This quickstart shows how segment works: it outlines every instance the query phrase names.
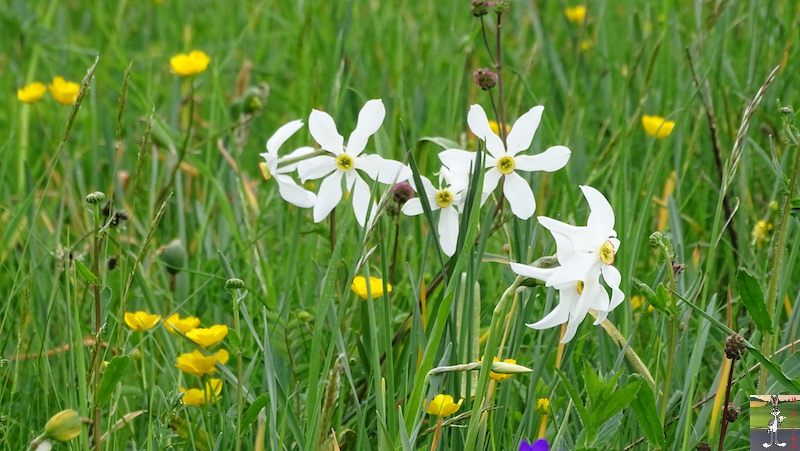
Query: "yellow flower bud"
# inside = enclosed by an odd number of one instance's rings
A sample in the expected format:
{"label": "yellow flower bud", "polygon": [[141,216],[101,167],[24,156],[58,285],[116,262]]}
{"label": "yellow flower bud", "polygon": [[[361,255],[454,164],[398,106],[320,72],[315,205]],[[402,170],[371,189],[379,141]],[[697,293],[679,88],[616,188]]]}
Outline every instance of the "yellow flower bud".
{"label": "yellow flower bud", "polygon": [[62,411],[51,417],[45,425],[44,438],[52,439],[63,442],[68,441],[80,435],[82,426],[79,414],[75,410],[68,409]]}
{"label": "yellow flower bud", "polygon": [[[361,276],[356,276],[351,285],[351,290],[364,300],[368,298],[366,277]],[[370,277],[370,289],[373,299],[381,297],[384,293],[383,286],[383,280],[375,277]],[[392,292],[392,286],[388,283],[386,287],[388,292]]]}
{"label": "yellow flower bud", "polygon": [[537,402],[537,404],[536,409],[539,414],[544,415],[548,414],[550,409],[550,401],[546,398],[540,398]]}

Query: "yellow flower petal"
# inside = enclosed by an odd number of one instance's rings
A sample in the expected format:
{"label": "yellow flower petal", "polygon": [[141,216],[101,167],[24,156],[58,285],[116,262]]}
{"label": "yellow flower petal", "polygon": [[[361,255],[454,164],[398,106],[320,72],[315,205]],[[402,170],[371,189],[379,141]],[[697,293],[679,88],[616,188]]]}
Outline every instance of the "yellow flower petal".
{"label": "yellow flower petal", "polygon": [[541,414],[542,415],[548,414],[550,409],[550,403],[549,399],[545,398],[540,398],[537,402],[537,406],[536,408],[537,412]]}
{"label": "yellow flower petal", "polygon": [[658,138],[664,138],[670,135],[675,125],[675,122],[667,120],[658,116],[654,116],[642,115],[642,124],[645,131],[648,135]]}
{"label": "yellow flower petal", "polygon": [[[511,374],[507,374],[492,372],[490,372],[490,378],[499,382],[503,381],[507,379],[513,375]],[[502,361],[505,363],[515,364],[517,363],[515,359],[506,359]],[[500,360],[496,357],[492,361],[496,362]]]}
{"label": "yellow flower petal", "polygon": [[148,330],[155,326],[161,318],[159,315],[149,314],[143,311],[139,311],[134,313],[126,312],[124,315],[124,321],[130,328],[136,331],[143,331]]}
{"label": "yellow flower petal", "polygon": [[179,315],[176,313],[167,318],[164,323],[165,326],[170,333],[175,334],[179,333],[185,334],[200,325],[200,319],[192,316],[181,319]]}
{"label": "yellow flower petal", "polygon": [[224,339],[228,332],[228,327],[224,325],[215,325],[209,328],[195,328],[186,333],[187,337],[202,347],[206,348],[211,347],[219,343],[223,339]]}
{"label": "yellow flower petal", "polygon": [[180,354],[177,358],[177,363],[175,367],[189,374],[200,376],[213,373],[216,369],[216,363],[224,364],[228,361],[229,356],[226,350],[220,350],[214,355],[205,355],[197,349],[191,353]]}
{"label": "yellow flower petal", "polygon": [[458,411],[463,401],[463,399],[456,403],[455,403],[451,395],[437,394],[427,407],[427,413],[442,417],[451,415]]}
{"label": "yellow flower petal", "polygon": [[[368,298],[366,278],[362,276],[356,276],[351,285],[351,290],[364,300]],[[383,286],[383,280],[378,278],[370,277],[370,289],[373,299],[381,297],[384,293]],[[386,287],[388,292],[392,292],[392,286],[388,283]]]}
{"label": "yellow flower petal", "polygon": [[44,94],[47,90],[47,87],[42,83],[38,82],[34,82],[18,90],[18,100],[27,103],[34,103],[40,100]]}
{"label": "yellow flower petal", "polygon": [[184,393],[182,401],[185,405],[198,406],[196,407],[202,406],[205,402],[205,392],[195,388],[187,389],[180,387],[180,391]]}
{"label": "yellow flower petal", "polygon": [[194,50],[187,54],[180,54],[173,56],[170,60],[170,67],[173,73],[182,76],[188,76],[197,74],[205,71],[210,61],[210,57],[201,51]]}
{"label": "yellow flower petal", "polygon": [[567,18],[571,23],[576,24],[580,24],[584,22],[586,16],[587,10],[586,6],[580,5],[578,6],[565,8],[564,13]]}
{"label": "yellow flower petal", "polygon": [[52,83],[48,87],[51,93],[58,102],[64,105],[71,105],[76,102],[79,93],[80,87],[77,83],[67,81],[61,77],[55,77]]}

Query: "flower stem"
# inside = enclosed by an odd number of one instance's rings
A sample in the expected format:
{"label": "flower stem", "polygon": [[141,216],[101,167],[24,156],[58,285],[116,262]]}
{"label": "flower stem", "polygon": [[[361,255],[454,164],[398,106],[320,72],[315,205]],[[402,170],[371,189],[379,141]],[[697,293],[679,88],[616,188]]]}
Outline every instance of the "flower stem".
{"label": "flower stem", "polygon": [[502,59],[501,31],[502,29],[502,13],[497,12],[496,41],[496,62],[495,64],[497,72],[498,82],[499,110],[500,115],[499,119],[499,135],[505,145],[506,140],[506,120],[504,94],[503,72]]}
{"label": "flower stem", "polygon": [[[733,383],[734,362],[733,359],[730,363],[729,368],[728,380],[726,392],[725,401],[723,405],[723,409],[727,409],[730,399],[730,395],[731,387]],[[727,417],[724,413],[722,416],[722,422],[718,450],[721,451],[723,450],[723,445],[727,428],[728,420],[727,422]]]}
{"label": "flower stem", "polygon": [[[95,340],[93,352],[92,367],[93,395],[93,414],[92,425],[94,442],[94,450],[101,451],[102,447],[100,425],[100,416],[99,397],[101,360],[100,355],[100,336],[102,327],[100,290],[99,283],[93,283],[93,289],[95,301]],[[92,271],[95,276],[99,275],[100,226],[100,207],[99,203],[94,203],[93,207],[95,231],[93,239],[93,269]]]}
{"label": "flower stem", "polygon": [[[795,149],[795,157],[792,169],[788,178],[789,182],[781,216],[775,248],[770,281],[766,296],[766,302],[767,312],[772,321],[775,332],[774,334],[765,333],[763,337],[762,352],[767,358],[771,358],[776,346],[775,338],[781,335],[778,322],[780,310],[776,309],[778,284],[781,270],[781,264],[790,225],[790,214],[792,210],[792,201],[797,178],[798,170],[800,166],[800,144],[795,134],[796,129],[786,123],[785,127],[789,139],[793,142]],[[758,393],[766,393],[767,369],[762,366],[759,376]]]}
{"label": "flower stem", "polygon": [[442,427],[442,418],[443,417],[439,416],[437,422],[435,433],[432,442],[431,447],[431,451],[436,451],[439,441],[441,433]]}
{"label": "flower stem", "polygon": [[194,123],[194,110],[195,106],[194,97],[194,82],[190,79],[189,105],[188,124],[184,140],[179,151],[178,158],[170,173],[168,180],[157,197],[156,205],[160,204],[164,199],[166,193],[170,190],[174,183],[176,175],[184,159],[188,149]]}

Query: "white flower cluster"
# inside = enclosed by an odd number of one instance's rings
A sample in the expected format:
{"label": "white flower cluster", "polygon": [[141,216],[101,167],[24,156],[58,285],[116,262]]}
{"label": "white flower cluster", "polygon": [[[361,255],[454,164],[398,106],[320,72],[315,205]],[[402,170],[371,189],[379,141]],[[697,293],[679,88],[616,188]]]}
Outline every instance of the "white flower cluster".
{"label": "white flower cluster", "polygon": [[[442,251],[448,256],[455,255],[459,233],[459,218],[465,203],[471,174],[474,170],[476,153],[460,149],[447,149],[438,154],[443,166],[438,173],[438,187],[421,175],[422,187],[415,186],[409,166],[374,154],[364,154],[368,140],[382,125],[386,113],[382,100],[376,99],[367,102],[359,113],[357,125],[345,144],[331,116],[314,109],[309,118],[309,131],[326,155],[310,156],[315,148],[303,146],[284,157],[278,157],[278,148],[304,125],[299,119],[282,126],[267,142],[267,152],[260,154],[266,161],[265,175],[278,181],[280,195],[287,201],[302,208],[313,208],[314,221],[319,222],[328,216],[343,196],[342,184],[352,196],[353,210],[358,223],[363,227],[372,223],[378,210],[362,174],[375,181],[386,184],[408,181],[416,191],[427,199],[432,211],[440,211],[437,232]],[[598,324],[625,298],[619,287],[621,275],[612,264],[619,245],[614,228],[614,213],[606,198],[593,187],[580,186],[592,210],[587,225],[578,228],[547,217],[539,217],[539,222],[553,234],[557,247],[558,267],[547,270],[511,262],[511,269],[518,274],[542,280],[560,292],[560,304],[541,320],[528,326],[543,329],[566,323],[568,327],[562,341],[567,342],[573,338],[580,323],[591,308],[598,312]],[[468,114],[468,124],[472,132],[485,143],[487,154],[484,159],[484,183],[481,189],[481,205],[492,194],[502,179],[502,189],[514,215],[526,221],[534,214],[536,203],[530,184],[517,172],[556,171],[565,166],[571,155],[566,146],[554,146],[537,155],[520,154],[530,147],[544,110],[542,106],[532,108],[515,122],[504,141],[492,130],[485,112],[479,105],[473,105]],[[412,198],[404,204],[401,211],[407,215],[419,215],[424,211],[420,198]],[[295,171],[301,182],[323,178],[317,195],[300,186],[289,174]],[[611,297],[600,282],[601,276],[611,290]]]}

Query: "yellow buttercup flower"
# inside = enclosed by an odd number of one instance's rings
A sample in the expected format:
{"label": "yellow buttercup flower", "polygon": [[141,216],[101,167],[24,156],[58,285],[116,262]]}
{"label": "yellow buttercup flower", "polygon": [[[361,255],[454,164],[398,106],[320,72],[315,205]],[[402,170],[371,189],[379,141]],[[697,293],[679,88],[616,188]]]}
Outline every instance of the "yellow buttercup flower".
{"label": "yellow buttercup flower", "polygon": [[755,225],[751,233],[754,245],[762,245],[768,238],[769,233],[773,229],[773,225],[765,220],[759,220]]}
{"label": "yellow buttercup flower", "polygon": [[135,313],[126,312],[124,315],[124,321],[130,328],[136,331],[143,331],[148,330],[155,326],[161,318],[159,315],[149,314],[143,311],[139,311]]}
{"label": "yellow buttercup flower", "polygon": [[[641,309],[644,305],[644,300],[643,296],[635,295],[631,297],[631,302],[632,310],[637,310]],[[648,313],[653,311],[654,307],[650,304],[647,309]]]}
{"label": "yellow buttercup flower", "polygon": [[545,398],[541,398],[539,399],[538,399],[536,408],[537,412],[541,414],[542,415],[548,414],[550,409],[550,403],[549,399]]}
{"label": "yellow buttercup flower", "polygon": [[586,6],[582,5],[577,6],[565,8],[564,13],[568,20],[574,24],[580,24],[584,22],[586,16],[587,10]]}
{"label": "yellow buttercup flower", "polygon": [[228,332],[228,327],[225,325],[215,325],[209,328],[195,328],[186,333],[187,337],[202,347],[205,348],[211,347],[217,344],[224,339]]}
{"label": "yellow buttercup flower", "polygon": [[53,81],[49,86],[49,89],[51,93],[58,102],[64,105],[71,105],[76,102],[79,93],[80,87],[77,83],[67,81],[61,77],[55,77]]}
{"label": "yellow buttercup flower", "polygon": [[456,403],[454,401],[453,397],[449,395],[439,394],[434,397],[434,400],[427,405],[427,414],[436,415],[440,417],[448,416],[458,411],[463,401],[463,399]]}
{"label": "yellow buttercup flower", "polygon": [[205,355],[198,350],[188,353],[182,354],[176,358],[178,363],[174,366],[189,374],[200,376],[213,373],[216,369],[216,363],[226,364],[230,356],[226,350],[222,349],[215,354],[211,355]]}
{"label": "yellow buttercup flower", "polygon": [[648,135],[658,138],[664,138],[670,135],[675,125],[675,122],[667,120],[658,116],[654,116],[642,115],[642,124],[644,129]]}
{"label": "yellow buttercup flower", "polygon": [[[366,278],[362,276],[356,276],[351,285],[351,290],[364,300],[368,298]],[[370,277],[370,289],[373,299],[381,297],[384,293],[383,284],[383,280],[375,277]],[[386,287],[388,292],[392,292],[392,286],[388,283]]]}
{"label": "yellow buttercup flower", "polygon": [[172,72],[181,76],[188,76],[198,74],[205,71],[210,61],[210,59],[208,55],[201,51],[194,50],[187,54],[180,54],[173,56],[170,60],[170,67]]}
{"label": "yellow buttercup flower", "polygon": [[199,318],[191,316],[181,319],[178,313],[176,313],[167,318],[164,323],[165,326],[170,333],[175,334],[179,333],[186,334],[199,326],[200,322]]}
{"label": "yellow buttercup flower", "polygon": [[40,100],[46,91],[47,90],[46,86],[42,83],[38,82],[34,82],[18,90],[18,100],[27,103],[34,103]]}
{"label": "yellow buttercup flower", "polygon": [[209,383],[206,384],[205,390],[195,389],[197,388],[186,389],[180,386],[180,391],[184,393],[182,400],[185,405],[200,406],[206,403],[206,401],[213,403],[218,399],[222,389],[222,379],[211,379]]}

